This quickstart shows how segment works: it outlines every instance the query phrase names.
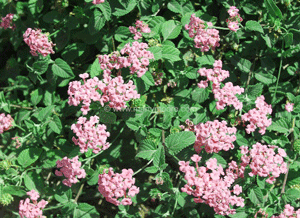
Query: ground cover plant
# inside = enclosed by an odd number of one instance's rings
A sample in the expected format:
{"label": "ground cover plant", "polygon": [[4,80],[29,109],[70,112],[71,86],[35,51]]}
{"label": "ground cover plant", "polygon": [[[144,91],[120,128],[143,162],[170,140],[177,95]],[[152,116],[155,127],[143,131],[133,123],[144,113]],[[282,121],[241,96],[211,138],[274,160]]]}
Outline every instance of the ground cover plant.
{"label": "ground cover plant", "polygon": [[20,217],[24,218],[61,217],[87,218],[94,217],[217,217],[245,218],[250,217],[300,217],[300,161],[299,157],[300,147],[299,129],[300,125],[299,67],[300,49],[300,2],[295,0],[266,0],[262,1],[240,0],[191,0],[87,0],[83,1],[67,0],[5,0],[0,2],[1,13],[0,34],[0,202],[0,217]]}

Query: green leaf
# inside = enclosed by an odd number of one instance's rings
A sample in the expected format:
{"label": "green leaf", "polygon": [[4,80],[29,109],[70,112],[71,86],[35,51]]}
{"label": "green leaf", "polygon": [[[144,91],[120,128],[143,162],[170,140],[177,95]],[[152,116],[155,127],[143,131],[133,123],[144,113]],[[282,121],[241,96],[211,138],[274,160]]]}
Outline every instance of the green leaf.
{"label": "green leaf", "polygon": [[288,200],[288,201],[293,202],[298,199],[300,198],[300,190],[296,189],[288,189],[285,194]]}
{"label": "green leaf", "polygon": [[209,92],[206,90],[208,89],[200,88],[197,87],[191,94],[192,95],[192,99],[198,103],[202,103],[206,100],[207,100],[209,96]]}
{"label": "green leaf", "polygon": [[24,179],[24,183],[26,188],[30,190],[36,190],[37,188],[34,182],[31,177],[27,174],[25,174]]}
{"label": "green leaf", "polygon": [[55,75],[59,77],[67,79],[75,77],[72,70],[68,64],[63,60],[59,58],[57,58],[53,64],[52,66],[52,70]]}
{"label": "green leaf", "polygon": [[43,7],[43,0],[29,0],[28,3],[28,7],[32,15],[33,13],[33,15],[36,14],[36,12],[39,13],[42,11]]}
{"label": "green leaf", "polygon": [[36,148],[30,147],[32,148],[28,148],[20,152],[17,159],[19,164],[24,168],[28,167],[29,166],[38,160],[39,157],[43,150],[40,148]]}
{"label": "green leaf", "polygon": [[153,77],[149,71],[147,71],[141,78],[145,83],[151,86],[154,86],[155,82],[153,78]]}
{"label": "green leaf", "polygon": [[155,166],[160,169],[165,163],[165,152],[163,146],[160,146],[156,151],[153,156],[153,162],[154,166]]}
{"label": "green leaf", "polygon": [[97,33],[104,27],[105,23],[105,19],[101,12],[97,9],[95,9],[93,14],[90,18],[88,26],[89,33],[92,35],[95,35]]}
{"label": "green leaf", "polygon": [[116,41],[123,42],[127,41],[132,35],[132,33],[130,33],[129,28],[124,26],[119,26],[117,30],[116,31],[114,36]]}
{"label": "green leaf", "polygon": [[291,33],[286,33],[288,34],[284,35],[285,47],[286,48],[290,47],[293,43],[293,34]]}
{"label": "green leaf", "polygon": [[140,145],[139,150],[136,156],[136,157],[141,158],[148,160],[151,160],[153,156],[153,154],[157,151],[157,147],[155,143],[152,141],[148,139],[144,139],[146,140],[143,140],[141,146]]}
{"label": "green leaf", "polygon": [[175,13],[181,13],[179,14],[184,15],[189,12],[194,12],[194,8],[192,3],[189,1],[180,1],[180,4],[178,1],[174,0],[170,1],[172,2],[169,2],[167,6],[169,10],[170,10]]}
{"label": "green leaf", "polygon": [[168,39],[173,39],[177,38],[181,31],[181,24],[177,21],[175,22],[174,20],[171,20],[164,22],[162,26],[162,36],[163,34],[164,41]]}
{"label": "green leaf", "polygon": [[196,137],[194,133],[189,131],[185,131],[183,132],[175,133],[168,136],[165,141],[170,153],[172,154],[176,154],[182,150],[183,149],[194,143],[196,139]]}
{"label": "green leaf", "polygon": [[261,95],[263,90],[263,84],[259,83],[258,83],[254,85],[249,85],[248,88],[249,86],[247,93],[250,96],[257,97]]}
{"label": "green leaf", "polygon": [[42,99],[43,97],[43,90],[40,88],[39,88],[35,90],[30,94],[31,96],[31,103],[36,106]]}
{"label": "green leaf", "polygon": [[75,209],[74,214],[74,218],[98,218],[100,215],[97,211],[95,207],[90,205],[86,203],[79,203],[78,208]]}
{"label": "green leaf", "polygon": [[54,119],[50,121],[49,125],[50,129],[52,129],[55,133],[60,134],[62,130],[62,125],[61,121],[59,117],[55,115],[53,118]]}
{"label": "green leaf", "polygon": [[255,205],[257,205],[263,203],[263,194],[261,190],[262,189],[260,189],[256,187],[257,188],[251,189],[249,196],[251,202]]}
{"label": "green leaf", "polygon": [[68,202],[68,198],[66,194],[61,195],[55,194],[54,195],[55,200],[56,200],[60,203],[64,204]]}
{"label": "green leaf", "polygon": [[274,75],[267,73],[257,72],[259,73],[255,73],[255,77],[256,79],[264,84],[269,85],[275,82],[276,82],[276,77]]}
{"label": "green leaf", "polygon": [[269,12],[270,12],[271,16],[273,16],[275,18],[279,18],[281,20],[283,18],[282,13],[278,7],[276,5],[273,0],[264,0],[265,5]]}
{"label": "green leaf", "polygon": [[251,68],[252,63],[249,60],[235,56],[230,59],[231,63],[237,67],[239,67],[237,68],[243,72],[248,73],[249,73]]}
{"label": "green leaf", "polygon": [[43,121],[47,119],[48,117],[49,119],[49,117],[52,112],[52,110],[56,107],[53,105],[49,105],[51,106],[48,106],[44,108],[38,113],[38,117],[39,121]]}
{"label": "green leaf", "polygon": [[101,123],[110,124],[112,124],[116,122],[117,117],[115,113],[111,112],[107,112],[103,110],[101,110],[99,115],[99,119]]}
{"label": "green leaf", "polygon": [[180,56],[180,51],[176,48],[172,46],[168,45],[163,45],[162,48],[162,58],[165,59],[166,59],[172,62],[180,61],[182,59],[178,56]]}
{"label": "green leaf", "polygon": [[74,43],[69,45],[68,45],[61,54],[64,59],[65,60],[70,63],[74,60],[79,57],[85,52],[86,44],[82,43]]}
{"label": "green leaf", "polygon": [[160,170],[155,166],[152,166],[145,168],[145,170],[148,174],[149,173],[153,174],[158,172],[156,171]]}
{"label": "green leaf", "polygon": [[277,132],[286,134],[289,133],[289,132],[291,128],[291,123],[286,119],[282,118],[276,121],[273,120],[271,125],[266,129],[270,130],[277,131]]}
{"label": "green leaf", "polygon": [[147,50],[150,51],[152,53],[153,53],[155,61],[156,60],[162,59],[162,47],[156,46],[152,47],[151,47]]}
{"label": "green leaf", "polygon": [[101,70],[98,58],[97,57],[91,66],[90,73],[90,77],[92,78],[96,76],[99,76],[101,71]]}
{"label": "green leaf", "polygon": [[96,5],[96,7],[97,7],[101,10],[107,22],[108,21],[111,19],[111,8],[109,2],[110,1],[104,1],[106,2]]}
{"label": "green leaf", "polygon": [[26,195],[26,191],[24,191],[22,187],[18,186],[14,186],[11,185],[3,187],[3,193],[9,193],[9,194],[17,196],[22,197]]}
{"label": "green leaf", "polygon": [[135,131],[136,131],[140,128],[140,124],[132,120],[127,120],[126,123],[127,126],[131,129]]}
{"label": "green leaf", "polygon": [[136,0],[123,0],[118,2],[121,3],[115,7],[115,12],[114,10],[113,15],[117,16],[118,17],[123,16],[131,12],[135,7],[137,3]]}
{"label": "green leaf", "polygon": [[51,11],[50,11],[43,16],[43,21],[47,23],[57,23],[61,21],[63,17],[62,16],[58,11],[54,10],[53,10]]}
{"label": "green leaf", "polygon": [[264,34],[263,28],[261,26],[257,21],[249,20],[251,21],[247,21],[246,26],[247,29],[251,31],[256,31],[261,33]]}
{"label": "green leaf", "polygon": [[46,72],[48,68],[49,62],[47,61],[37,61],[33,64],[32,69],[35,71],[33,72],[40,75]]}

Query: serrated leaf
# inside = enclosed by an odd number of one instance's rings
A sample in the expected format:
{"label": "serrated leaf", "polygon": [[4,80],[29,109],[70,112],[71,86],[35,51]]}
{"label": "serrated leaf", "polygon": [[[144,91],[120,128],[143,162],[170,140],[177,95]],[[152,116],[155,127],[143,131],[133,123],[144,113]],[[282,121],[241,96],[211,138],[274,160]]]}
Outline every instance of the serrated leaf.
{"label": "serrated leaf", "polygon": [[52,110],[56,107],[53,105],[49,105],[51,106],[48,106],[44,108],[38,113],[38,117],[39,121],[43,121],[48,118],[49,118],[49,116],[52,112]]}
{"label": "serrated leaf", "polygon": [[156,171],[160,170],[155,166],[153,166],[145,168],[145,171],[148,173],[152,173],[153,174],[158,172]]}
{"label": "serrated leaf", "polygon": [[53,118],[54,119],[50,121],[49,126],[55,133],[60,134],[62,130],[62,124],[60,118],[58,116],[54,116]]}
{"label": "serrated leaf", "polygon": [[257,205],[263,203],[263,195],[262,191],[258,188],[253,188],[255,189],[251,189],[249,196],[251,202],[255,205]]}
{"label": "serrated leaf", "polygon": [[26,191],[24,190],[23,189],[23,188],[19,186],[14,186],[11,185],[3,187],[3,193],[9,193],[9,194],[21,197],[26,195]]}
{"label": "serrated leaf", "polygon": [[153,154],[157,151],[157,147],[155,143],[152,141],[148,139],[144,139],[146,140],[143,140],[141,145],[139,149],[139,151],[136,156],[136,157],[141,158],[148,160],[151,160],[153,156]]}
{"label": "serrated leaf", "polygon": [[127,120],[126,123],[127,126],[131,129],[135,131],[136,131],[140,128],[140,124],[136,122],[131,120]]}
{"label": "serrated leaf", "polygon": [[116,31],[114,36],[116,41],[123,42],[127,41],[132,35],[132,33],[130,33],[129,28],[124,26],[119,26],[117,30]]}
{"label": "serrated leaf", "polygon": [[155,82],[153,78],[153,77],[149,71],[147,71],[141,78],[145,83],[151,86],[154,86]]}
{"label": "serrated leaf", "polygon": [[42,89],[40,88],[39,88],[35,90],[30,94],[31,102],[32,104],[36,106],[42,99],[43,97]]}
{"label": "serrated leaf", "polygon": [[283,118],[280,119],[275,121],[273,120],[271,125],[266,129],[271,130],[286,134],[289,133],[289,132],[291,128],[291,123],[287,120]]}
{"label": "serrated leaf", "polygon": [[202,88],[197,88],[190,94],[192,95],[192,99],[198,103],[202,103],[206,100],[207,100],[209,96],[209,93],[206,89]]}
{"label": "serrated leaf", "polygon": [[37,188],[34,182],[31,177],[27,174],[26,173],[24,177],[24,181],[25,187],[29,190],[36,190]]}
{"label": "serrated leaf", "polygon": [[180,61],[181,60],[180,55],[180,51],[176,48],[172,46],[168,45],[163,45],[162,48],[162,58],[165,59],[166,59],[172,62]]}
{"label": "serrated leaf", "polygon": [[172,2],[169,2],[167,6],[169,10],[170,10],[175,13],[180,13],[181,15],[185,15],[185,14],[190,12],[194,12],[194,8],[191,2],[189,1],[180,1],[180,4],[178,1],[174,0],[170,1]]}
{"label": "serrated leaf", "polygon": [[105,23],[105,19],[101,12],[97,9],[95,9],[93,14],[90,18],[88,26],[89,33],[92,35],[95,35],[97,33],[104,27]]}
{"label": "serrated leaf", "polygon": [[276,77],[273,75],[272,74],[259,72],[260,73],[255,73],[255,77],[256,79],[264,84],[269,85],[275,82],[276,82]]}
{"label": "serrated leaf", "polygon": [[227,162],[226,161],[221,155],[214,153],[212,157],[210,158],[216,158],[217,159],[217,163],[220,164],[224,169],[227,165]]}
{"label": "serrated leaf", "polygon": [[263,28],[261,26],[257,21],[249,20],[251,21],[247,21],[246,26],[247,30],[260,32],[260,33],[264,34]]}
{"label": "serrated leaf", "polygon": [[61,54],[64,59],[65,60],[70,63],[74,60],[79,57],[85,52],[86,44],[82,43],[74,43],[69,45],[68,45]]}
{"label": "serrated leaf", "polygon": [[249,87],[247,93],[250,97],[251,96],[257,97],[261,95],[263,90],[263,84],[259,83],[258,83],[254,85],[249,85]]}
{"label": "serrated leaf", "polygon": [[251,68],[252,64],[249,60],[243,58],[237,57],[235,56],[230,59],[231,63],[238,67],[238,69],[242,71],[242,72],[249,73]]}
{"label": "serrated leaf", "polygon": [[284,35],[285,47],[286,48],[290,47],[293,43],[293,34],[291,33],[286,33],[288,34]]}
{"label": "serrated leaf", "polygon": [[177,38],[181,31],[181,26],[179,22],[175,22],[174,20],[171,20],[164,22],[162,26],[162,33],[164,40],[164,41],[168,39],[173,39]]}
{"label": "serrated leaf", "polygon": [[154,166],[158,167],[156,168],[161,168],[163,164],[164,166],[165,162],[165,152],[163,147],[161,145],[156,151],[153,156],[153,162]]}
{"label": "serrated leaf", "polygon": [[106,2],[96,5],[96,7],[100,8],[100,9],[102,12],[107,22],[108,21],[111,19],[111,9],[109,1],[104,1]]}
{"label": "serrated leaf", "polygon": [[155,47],[151,47],[147,50],[149,51],[154,55],[154,59],[157,60],[162,59],[162,47],[154,46]]}
{"label": "serrated leaf", "polygon": [[52,66],[52,70],[55,75],[59,77],[67,79],[72,78],[74,78],[74,75],[72,70],[68,64],[63,60],[59,58],[57,58],[53,64]]}
{"label": "serrated leaf", "polygon": [[172,154],[176,154],[182,150],[195,142],[196,138],[195,134],[193,132],[185,131],[183,132],[175,133],[168,136],[165,141],[170,153]]}
{"label": "serrated leaf", "polygon": [[298,199],[300,198],[300,190],[296,189],[288,189],[285,194],[288,200],[288,201],[293,202]]}
{"label": "serrated leaf", "polygon": [[117,16],[118,17],[123,16],[131,12],[135,7],[137,3],[136,0],[123,0],[118,2],[120,3],[119,5],[115,7],[115,12],[114,10],[113,15]]}
{"label": "serrated leaf", "polygon": [[36,161],[37,161],[39,157],[42,152],[42,149],[38,148],[34,148],[32,147],[24,150],[19,154],[17,159],[19,164],[24,168],[28,167]]}
{"label": "serrated leaf", "polygon": [[86,203],[81,203],[77,206],[79,207],[75,209],[74,214],[74,218],[95,218],[99,217],[100,214],[97,211],[95,207],[90,205]]}

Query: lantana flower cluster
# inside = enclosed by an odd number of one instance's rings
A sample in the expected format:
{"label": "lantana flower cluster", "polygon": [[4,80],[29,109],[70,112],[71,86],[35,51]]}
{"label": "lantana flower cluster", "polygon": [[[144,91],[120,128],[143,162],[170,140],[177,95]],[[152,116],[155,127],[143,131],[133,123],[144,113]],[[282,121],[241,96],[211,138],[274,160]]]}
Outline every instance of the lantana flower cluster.
{"label": "lantana flower cluster", "polygon": [[288,112],[292,112],[293,110],[294,103],[287,103],[285,106],[286,111]]}
{"label": "lantana flower cluster", "polygon": [[228,13],[230,16],[226,21],[228,24],[228,28],[233,31],[236,32],[239,28],[239,23],[243,21],[243,20],[240,16],[238,12],[239,12],[239,8],[238,10],[235,6],[231,6],[229,10],[228,9]]}
{"label": "lantana flower cluster", "polygon": [[222,150],[227,151],[234,148],[233,142],[237,139],[235,135],[237,131],[235,127],[227,127],[227,122],[225,121],[221,121],[215,120],[213,121],[208,121],[205,123],[201,123],[197,125],[194,126],[194,131],[196,135],[196,141],[194,145],[194,150],[198,153],[204,148],[207,153],[213,153],[213,152],[217,153]]}
{"label": "lantana flower cluster", "polygon": [[265,134],[266,130],[266,128],[272,124],[272,120],[270,117],[269,119],[266,117],[272,113],[272,107],[265,102],[265,98],[262,94],[261,96],[257,98],[255,102],[256,104],[256,108],[250,110],[246,113],[241,116],[242,121],[246,122],[247,120],[251,123],[246,126],[246,131],[249,135],[251,132],[254,132],[256,128],[260,128],[259,133],[263,135]]}
{"label": "lantana flower cluster", "polygon": [[109,76],[105,75],[103,80],[101,81],[96,77],[90,79],[86,79],[90,76],[86,73],[80,75],[80,77],[83,78],[84,84],[79,81],[73,81],[69,83],[69,90],[68,88],[69,100],[67,104],[77,106],[82,102],[83,105],[81,110],[85,116],[90,109],[90,105],[94,100],[94,102],[99,101],[103,107],[105,103],[109,102],[109,106],[117,110],[121,110],[122,108],[126,108],[126,102],[132,99],[136,99],[140,97],[140,96],[135,89],[136,87],[131,80],[126,84],[124,84],[124,79],[120,76],[113,78]]}
{"label": "lantana flower cluster", "polygon": [[48,38],[46,34],[42,34],[42,30],[40,29],[32,30],[34,29],[28,28],[24,34],[23,33],[24,42],[29,46],[31,50],[30,53],[34,56],[38,56],[37,52],[38,53],[45,57],[51,53],[54,54],[53,46],[55,46]]}
{"label": "lantana flower cluster", "polygon": [[[252,177],[255,175],[262,177],[270,177],[265,181],[273,185],[276,178],[280,176],[281,172],[283,174],[287,173],[287,165],[284,161],[284,157],[286,157],[286,152],[282,149],[272,145],[263,145],[258,142],[253,145],[251,150],[249,151],[247,146],[241,146],[240,148],[243,155],[242,160],[245,164],[249,164],[252,171],[248,175]],[[277,148],[278,153],[276,155],[275,150]]]}
{"label": "lantana flower cluster", "polygon": [[209,28],[213,26],[211,22],[206,22],[195,16],[195,14],[192,14],[190,19],[190,23],[185,25],[185,29],[189,31],[189,37],[194,39],[195,45],[193,45],[197,48],[200,48],[202,52],[206,52],[210,50],[210,49],[215,50],[215,48],[220,46],[219,41],[220,41],[219,32],[218,30],[211,28]]}
{"label": "lantana flower cluster", "polygon": [[67,186],[70,187],[78,182],[78,179],[76,178],[84,178],[86,177],[86,173],[85,170],[80,168],[81,166],[81,162],[78,161],[78,156],[73,157],[75,158],[70,159],[66,157],[65,157],[61,160],[57,160],[56,165],[57,163],[57,168],[61,168],[60,170],[56,170],[55,173],[55,175],[60,176],[64,176],[67,178],[65,179],[64,179],[62,183]]}
{"label": "lantana flower cluster", "polygon": [[214,158],[209,159],[206,163],[206,167],[204,166],[199,167],[198,163],[201,159],[201,157],[197,155],[192,155],[191,160],[196,163],[196,168],[189,165],[189,161],[185,162],[183,161],[179,161],[180,168],[178,169],[182,172],[185,173],[185,177],[184,177],[187,182],[184,187],[181,188],[181,191],[193,196],[196,203],[204,203],[212,207],[217,214],[224,215],[235,214],[235,209],[230,207],[234,205],[244,207],[244,199],[238,196],[242,191],[242,187],[236,184],[231,191],[230,189],[235,180],[231,175],[225,175],[224,171],[221,165],[216,164],[218,159]]}
{"label": "lantana flower cluster", "polygon": [[8,13],[10,14],[8,14],[4,17],[2,17],[2,22],[0,24],[0,28],[4,28],[5,29],[9,28],[13,30],[15,29],[15,24],[12,24],[13,20],[14,14]]}
{"label": "lantana flower cluster", "polygon": [[103,150],[105,150],[109,148],[110,144],[106,141],[110,134],[109,132],[106,132],[106,126],[103,124],[99,124],[99,117],[95,115],[96,116],[91,116],[89,121],[86,117],[79,117],[77,122],[76,124],[72,124],[71,129],[76,134],[77,138],[73,136],[72,140],[74,143],[80,147],[80,152],[82,153],[87,152],[89,148],[93,150],[93,153],[97,154],[99,152]]}
{"label": "lantana flower cluster", "polygon": [[296,212],[294,209],[295,208],[290,205],[291,204],[286,204],[283,213],[281,213],[281,214],[277,216],[274,215],[270,218],[295,218],[295,217],[299,218],[300,216],[300,210],[299,208]]}
{"label": "lantana flower cluster", "polygon": [[135,183],[135,178],[132,178],[133,174],[133,170],[131,169],[123,169],[121,174],[117,173],[114,173],[112,168],[109,168],[107,174],[104,169],[104,173],[99,175],[98,186],[99,184],[98,189],[101,194],[105,197],[107,201],[117,206],[121,205],[119,204],[126,205],[131,205],[132,203],[131,197],[133,197],[137,194],[139,193],[139,188],[134,185]]}
{"label": "lantana flower cluster", "polygon": [[10,114],[4,115],[6,114],[2,113],[0,115],[0,134],[1,134],[5,131],[7,131],[12,127],[13,119]]}
{"label": "lantana flower cluster", "polygon": [[[151,31],[151,29],[147,26],[149,25],[142,22],[144,21],[137,20],[135,24],[137,26],[131,26],[130,25],[129,30],[133,35],[134,33],[134,40],[137,40],[141,38],[142,37],[142,33],[150,33]],[[140,32],[138,31],[140,28]]]}
{"label": "lantana flower cluster", "polygon": [[244,91],[244,89],[238,86],[232,86],[234,85],[230,82],[225,83],[225,84],[221,89],[221,82],[227,78],[229,77],[229,72],[225,70],[222,70],[222,61],[217,59],[214,63],[214,69],[210,69],[202,68],[198,70],[198,73],[202,76],[204,76],[208,78],[199,82],[198,85],[199,88],[205,88],[208,86],[208,82],[211,81],[212,83],[212,90],[214,94],[215,99],[217,100],[216,105],[216,109],[219,110],[224,109],[226,105],[233,105],[236,110],[241,110],[243,106],[242,101],[241,103],[235,95],[238,94],[242,94]]}
{"label": "lantana flower cluster", "polygon": [[[142,77],[146,72],[148,69],[149,61],[150,59],[154,59],[154,55],[149,51],[147,51],[148,47],[148,43],[139,43],[138,41],[134,41],[131,47],[130,43],[127,43],[124,47],[120,52],[121,53],[115,52],[111,55],[102,55],[98,56],[99,61],[101,69],[105,70],[104,71],[104,74],[110,75],[112,70],[115,69],[119,70],[123,68],[127,68],[129,67],[131,75],[132,74],[137,73],[137,77]],[[125,56],[120,56],[123,55]]]}
{"label": "lantana flower cluster", "polygon": [[105,0],[94,0],[91,2],[95,5],[100,4],[105,2]]}
{"label": "lantana flower cluster", "polygon": [[[37,200],[40,196],[39,197],[39,193],[34,190],[30,190],[32,191],[27,192],[27,195],[31,198],[26,198],[25,201],[23,200],[20,201],[19,206],[19,214],[21,218],[25,218],[23,217],[30,218],[44,218],[46,217],[41,214],[43,213],[42,211],[48,203],[48,202],[42,199],[40,202],[37,202]],[[30,201],[31,199],[32,203],[30,203]]]}

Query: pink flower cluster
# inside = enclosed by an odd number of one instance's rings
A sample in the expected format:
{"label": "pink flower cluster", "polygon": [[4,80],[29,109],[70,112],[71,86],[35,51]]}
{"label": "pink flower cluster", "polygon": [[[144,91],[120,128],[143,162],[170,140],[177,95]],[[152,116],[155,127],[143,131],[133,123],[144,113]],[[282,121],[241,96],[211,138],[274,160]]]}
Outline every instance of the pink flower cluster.
{"label": "pink flower cluster", "polygon": [[41,31],[41,29],[38,29],[34,30],[30,28],[29,27],[23,35],[24,40],[26,44],[30,47],[31,51],[29,52],[34,56],[38,56],[37,52],[44,56],[44,57],[51,53],[54,54],[53,47],[56,44],[53,44],[51,40],[50,42],[46,34],[42,34]]}
{"label": "pink flower cluster", "polygon": [[[27,195],[31,197],[30,198],[26,198],[25,201],[23,200],[20,201],[19,206],[19,214],[21,218],[25,218],[23,217],[30,218],[45,218],[45,216],[42,216],[42,211],[48,203],[48,202],[42,199],[40,202],[37,202],[37,200],[40,196],[39,197],[39,193],[34,190],[30,190],[32,191],[27,192]],[[31,201],[34,203],[30,203],[30,199]]]}
{"label": "pink flower cluster", "polygon": [[[137,40],[141,38],[142,37],[142,33],[150,33],[151,31],[151,30],[148,26],[148,24],[144,24],[143,21],[137,20],[135,24],[136,26],[137,27],[131,26],[130,25],[129,30],[132,34],[136,35],[134,37],[134,40]],[[137,30],[140,29],[140,32]]]}
{"label": "pink flower cluster", "polygon": [[104,71],[104,74],[110,75],[111,74],[111,70],[115,69],[119,70],[120,69],[129,67],[131,75],[132,74],[137,73],[137,77],[142,77],[146,72],[148,70],[147,66],[149,65],[149,59],[154,59],[154,55],[149,51],[147,51],[148,47],[148,43],[140,43],[137,41],[133,41],[132,46],[128,42],[120,52],[123,55],[128,55],[126,56],[122,56],[117,52],[115,52],[111,55],[101,55],[98,57],[101,69],[105,70]]}
{"label": "pink flower cluster", "polygon": [[242,110],[243,104],[238,99],[235,95],[238,94],[240,95],[241,94],[244,92],[244,88],[242,88],[238,86],[232,86],[234,85],[230,82],[226,82],[228,83],[225,83],[224,87],[220,88],[220,86],[214,86],[213,84],[213,91],[215,99],[219,101],[216,102],[216,109],[219,110],[224,109],[226,105],[233,105],[233,107],[237,110]]}
{"label": "pink flower cluster", "polygon": [[132,99],[136,99],[140,97],[140,96],[135,89],[136,87],[131,80],[126,84],[124,84],[124,79],[120,76],[113,78],[109,76],[105,75],[103,81],[101,81],[96,77],[86,80],[90,76],[86,73],[78,75],[83,78],[84,84],[79,81],[73,81],[69,83],[69,90],[68,88],[69,99],[68,104],[71,105],[78,106],[82,101],[83,105],[81,110],[85,116],[90,109],[90,105],[92,101],[99,101],[103,107],[105,103],[109,102],[109,106],[117,110],[121,110],[122,108],[126,108],[126,102]]}
{"label": "pink flower cluster", "polygon": [[179,161],[180,168],[178,169],[182,172],[185,173],[185,177],[184,177],[187,182],[184,187],[181,188],[181,191],[193,196],[196,203],[204,203],[214,208],[214,210],[217,214],[224,215],[234,214],[236,210],[229,207],[234,205],[244,207],[244,199],[236,196],[242,193],[242,187],[236,184],[231,191],[230,189],[235,180],[231,175],[225,175],[222,166],[217,164],[217,159],[213,158],[209,159],[206,163],[206,167],[204,166],[199,167],[198,163],[201,159],[201,157],[197,155],[193,155],[191,158],[192,161],[196,163],[196,168],[189,165],[189,161],[185,162],[183,161]]}
{"label": "pink flower cluster", "polygon": [[93,2],[91,2],[95,5],[100,4],[105,2],[105,0],[93,0]]}
{"label": "pink flower cluster", "polygon": [[84,178],[86,177],[86,173],[84,169],[80,169],[81,165],[81,162],[78,161],[78,156],[77,156],[71,159],[65,157],[60,161],[61,160],[57,160],[56,165],[57,163],[57,168],[61,168],[59,172],[59,170],[54,171],[57,176],[64,176],[67,178],[63,180],[63,184],[70,187],[78,182],[78,180],[77,178]]}
{"label": "pink flower cluster", "polygon": [[272,109],[271,105],[269,105],[264,101],[265,99],[263,95],[261,95],[261,96],[257,98],[255,102],[256,104],[256,108],[249,110],[248,112],[241,116],[242,121],[246,122],[247,121],[251,122],[247,126],[246,131],[249,135],[252,132],[254,132],[256,128],[260,128],[259,133],[264,134],[265,134],[266,130],[266,128],[272,124],[272,120],[271,118],[267,119],[267,115],[272,113]]}
{"label": "pink flower cluster", "polygon": [[4,115],[6,114],[2,113],[0,115],[0,134],[1,134],[5,131],[7,131],[12,127],[13,119],[10,114]]}
{"label": "pink flower cluster", "polygon": [[231,6],[229,10],[228,9],[228,13],[230,16],[226,21],[228,24],[228,28],[233,31],[236,32],[239,28],[239,22],[242,22],[243,20],[238,13],[239,11],[240,10],[235,7],[236,6]]}
{"label": "pink flower cluster", "polygon": [[292,112],[293,110],[294,103],[287,103],[285,106],[286,111],[288,112]]}
{"label": "pink flower cluster", "polygon": [[[95,115],[90,117],[90,120],[86,120],[88,119],[84,117],[80,117],[79,116],[77,124],[72,124],[71,129],[76,134],[77,138],[73,137],[72,140],[75,144],[75,145],[79,145],[81,154],[82,153],[87,152],[88,148],[93,149],[93,153],[97,153],[102,150],[106,150],[111,145],[106,141],[109,136],[110,136],[110,132],[106,132],[106,126],[103,124],[99,124],[99,118],[99,117]],[[97,126],[94,125],[98,124]]]}
{"label": "pink flower cluster", "polygon": [[5,28],[3,29],[11,28],[13,31],[15,28],[15,24],[12,24],[12,19],[13,21],[14,14],[8,13],[10,14],[8,14],[4,17],[2,17],[2,22],[0,24],[0,28]]}
{"label": "pink flower cluster", "polygon": [[213,153],[213,152],[217,153],[222,150],[228,151],[229,149],[233,149],[234,147],[233,143],[236,139],[235,135],[237,131],[235,127],[227,127],[227,122],[225,121],[219,122],[221,121],[215,120],[213,121],[208,121],[205,123],[201,123],[197,125],[194,126],[194,131],[196,135],[196,141],[194,145],[194,150],[198,153],[204,148],[207,153]]}
{"label": "pink flower cluster", "polygon": [[210,69],[202,68],[198,70],[198,73],[202,76],[206,76],[208,80],[203,80],[198,83],[198,87],[201,88],[205,88],[208,86],[208,82],[211,81],[212,83],[212,90],[214,94],[215,99],[218,100],[216,104],[216,109],[219,110],[224,109],[226,105],[233,105],[236,110],[241,110],[243,106],[243,104],[237,99],[236,94],[240,94],[244,92],[244,89],[238,86],[232,86],[234,85],[230,82],[225,83],[224,87],[222,89],[221,86],[221,82],[227,78],[229,77],[229,72],[225,70],[222,70],[222,61],[220,60],[216,60],[214,64],[214,69]]}
{"label": "pink flower cluster", "polygon": [[190,31],[189,32],[189,37],[194,39],[195,45],[193,45],[197,48],[200,48],[202,52],[206,52],[210,50],[210,49],[215,50],[216,47],[220,46],[219,41],[220,41],[219,32],[218,30],[210,28],[208,27],[212,27],[212,23],[210,22],[205,23],[205,21],[204,21],[192,14],[190,19],[190,23],[185,25],[185,29]]}
{"label": "pink flower cluster", "polygon": [[[247,146],[241,146],[240,148],[243,155],[242,160],[244,164],[249,164],[252,171],[248,175],[252,177],[255,175],[259,175],[261,177],[270,177],[265,181],[273,185],[276,178],[280,176],[281,172],[283,174],[287,173],[287,164],[285,163],[283,158],[286,157],[286,152],[282,149],[276,146],[268,145],[263,145],[257,142],[257,143],[253,145],[251,150],[249,152]],[[277,148],[278,154],[276,154],[274,150]]]}
{"label": "pink flower cluster", "polygon": [[[112,168],[109,168],[107,174],[104,169],[104,173],[99,175],[98,186],[99,184],[98,189],[100,193],[104,196],[107,201],[117,206],[121,205],[119,204],[126,205],[131,205],[132,201],[130,197],[134,197],[135,195],[139,193],[139,188],[134,185],[135,183],[135,178],[132,178],[133,173],[133,169],[123,169],[121,174],[117,173],[114,173]],[[118,201],[122,198],[124,198],[120,201]]]}
{"label": "pink flower cluster", "polygon": [[270,218],[293,218],[295,217],[300,218],[300,210],[299,208],[296,212],[294,209],[295,208],[290,205],[290,204],[286,204],[285,207],[284,211],[278,216],[274,216],[274,215]]}
{"label": "pink flower cluster", "polygon": [[157,86],[162,84],[163,76],[164,76],[163,72],[153,72],[152,74],[154,78],[155,84]]}

